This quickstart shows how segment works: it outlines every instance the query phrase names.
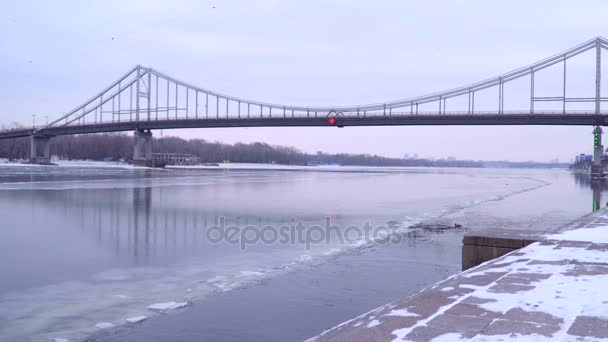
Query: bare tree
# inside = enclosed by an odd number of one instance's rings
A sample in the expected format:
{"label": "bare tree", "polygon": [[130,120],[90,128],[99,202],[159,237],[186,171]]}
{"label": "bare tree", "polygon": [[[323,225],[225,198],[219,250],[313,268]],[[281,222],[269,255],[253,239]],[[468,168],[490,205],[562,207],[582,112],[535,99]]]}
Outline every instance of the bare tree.
{"label": "bare tree", "polygon": [[[390,158],[376,155],[362,154],[327,154],[320,151],[313,154],[303,152],[296,148],[287,146],[272,146],[266,143],[258,142],[247,144],[243,143],[227,144],[199,139],[186,140],[178,137],[161,137],[153,140],[153,147],[156,152],[185,153],[197,156],[204,162],[221,162],[228,159],[233,162],[254,163],[272,163],[293,165],[318,164],[329,164],[371,166],[444,166],[481,167],[483,163],[474,161],[411,159]],[[55,137],[51,141],[51,153],[63,159],[96,160],[110,160],[131,159],[135,142],[132,136],[124,133],[105,133],[103,134],[73,135]],[[0,157],[12,159],[27,158],[29,151],[29,138],[24,138],[0,140]]]}

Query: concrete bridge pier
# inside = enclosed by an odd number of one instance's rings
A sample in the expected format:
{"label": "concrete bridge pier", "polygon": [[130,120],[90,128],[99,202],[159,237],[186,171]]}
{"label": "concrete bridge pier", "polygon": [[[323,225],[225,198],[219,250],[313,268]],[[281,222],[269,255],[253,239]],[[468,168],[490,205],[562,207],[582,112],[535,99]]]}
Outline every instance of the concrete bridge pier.
{"label": "concrete bridge pier", "polygon": [[50,136],[42,136],[32,135],[30,142],[30,155],[29,162],[32,164],[50,164]]}
{"label": "concrete bridge pier", "polygon": [[594,138],[594,144],[593,163],[591,168],[591,172],[592,178],[604,178],[604,172],[602,162],[603,155],[602,134],[603,132],[601,126],[596,126],[593,132]]}
{"label": "concrete bridge pier", "polygon": [[139,165],[152,166],[152,132],[149,130],[137,129],[134,133],[135,138],[135,142],[133,158],[133,163]]}

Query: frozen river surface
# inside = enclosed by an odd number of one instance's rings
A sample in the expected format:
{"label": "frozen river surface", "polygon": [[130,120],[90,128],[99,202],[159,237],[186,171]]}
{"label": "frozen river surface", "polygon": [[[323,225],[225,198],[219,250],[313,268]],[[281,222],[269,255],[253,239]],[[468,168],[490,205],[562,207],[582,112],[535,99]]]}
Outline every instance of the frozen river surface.
{"label": "frozen river surface", "polygon": [[0,166],[0,258],[0,340],[43,341],[53,338],[145,341],[150,340],[290,340],[307,338],[328,327],[384,303],[408,295],[460,269],[460,242],[465,231],[484,228],[541,229],[562,226],[601,205],[602,190],[583,177],[559,170],[376,168],[328,168],[326,172],[264,169],[200,170],[153,170],[86,166],[52,167]]}

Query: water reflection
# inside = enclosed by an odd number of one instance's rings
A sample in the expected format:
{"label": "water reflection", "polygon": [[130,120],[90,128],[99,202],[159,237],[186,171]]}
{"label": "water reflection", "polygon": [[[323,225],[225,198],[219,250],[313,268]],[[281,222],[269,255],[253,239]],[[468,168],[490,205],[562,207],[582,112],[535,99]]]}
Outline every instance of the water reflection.
{"label": "water reflection", "polygon": [[[137,187],[127,188],[70,189],[65,191],[43,190],[4,192],[0,202],[9,218],[6,225],[24,234],[38,228],[35,232],[44,243],[59,245],[71,245],[53,254],[76,264],[83,248],[101,263],[124,266],[169,265],[182,260],[198,260],[211,263],[229,258],[240,259],[292,249],[295,257],[308,252],[302,245],[260,244],[248,246],[250,254],[244,255],[238,245],[210,242],[206,233],[223,219],[227,225],[242,227],[253,225],[257,227],[290,225],[294,217],[309,226],[322,225],[325,217],[329,216],[335,224],[344,227],[359,225],[371,219],[374,227],[381,225],[404,232],[402,242],[411,247],[431,234],[417,226],[410,228],[409,217],[415,222],[425,222],[425,216],[418,213],[444,205],[444,213],[454,212],[473,203],[481,203],[475,198],[506,198],[494,195],[504,186],[506,193],[519,193],[520,186],[513,186],[519,181],[527,188],[537,184],[524,178],[507,178],[503,183],[493,178],[466,177],[460,180],[465,191],[495,187],[491,195],[480,194],[446,207],[442,200],[456,202],[439,189],[422,193],[387,192],[395,183],[408,181],[411,189],[411,176],[356,175],[351,179],[340,175],[340,183],[332,180],[331,176],[299,175],[291,182],[277,182],[275,177],[264,178],[257,174],[248,176],[244,181],[232,182],[236,176],[210,180],[219,175],[213,174],[204,178],[210,185],[166,186],[155,186],[160,180],[141,180]],[[608,198],[608,182],[592,180],[588,174],[572,173],[576,185],[583,191],[578,194],[587,197],[586,190],[592,193],[592,210],[597,211]],[[366,180],[374,183],[366,185],[368,190],[386,184],[380,193],[382,200],[372,196],[354,196],[348,191],[352,188],[363,187]],[[328,194],[325,189],[336,184],[347,184]],[[454,223],[448,220],[442,229],[454,231]],[[370,208],[379,213],[374,215],[356,214]],[[471,182],[476,183],[487,180],[486,187],[471,187]],[[336,202],[334,194],[346,193],[351,202],[340,196]],[[332,240],[330,245],[318,246],[328,250],[337,247]],[[573,201],[573,192],[563,200]],[[183,177],[179,184],[185,179],[191,182],[197,180]],[[558,197],[546,197],[553,203]],[[564,173],[566,183],[573,184]],[[437,183],[426,182],[428,188]],[[460,189],[449,189],[455,194]],[[317,188],[310,186],[322,182]],[[430,198],[424,203],[425,195]]]}
{"label": "water reflection", "polygon": [[[594,212],[599,211],[602,207],[602,196],[604,192],[608,192],[608,181],[604,179],[595,179],[591,178],[591,175],[586,173],[575,172],[573,173],[576,184],[580,187],[585,189],[592,188],[592,211]],[[605,204],[608,205],[608,203]]]}
{"label": "water reflection", "polygon": [[[222,210],[194,197],[189,198],[197,204],[185,209],[176,202],[175,188],[165,187],[137,187],[130,189],[111,190],[99,189],[91,191],[49,191],[41,192],[40,196],[44,197],[43,203],[52,211],[54,206],[61,203],[63,208],[57,213],[60,217],[48,218],[48,222],[61,222],[76,229],[95,242],[98,248],[134,265],[165,265],[191,257],[218,257],[228,254],[236,255],[241,252],[239,244],[209,241],[208,231],[224,222],[227,226],[240,227],[277,227],[293,225],[294,218],[305,223],[307,227],[313,225],[321,225],[326,215],[279,215],[275,213],[262,213],[258,216],[244,213],[234,212],[229,209]],[[294,244],[288,245],[259,243],[246,246],[248,250],[255,252],[266,251],[275,251],[292,248]],[[335,224],[346,226],[346,219],[338,215],[330,216]],[[304,246],[298,246],[301,250],[305,253]]]}
{"label": "water reflection", "polygon": [[[283,243],[276,242],[268,244],[261,241],[246,246],[246,251],[242,250],[241,245],[222,241],[209,241],[209,231],[225,222],[226,226],[238,227],[242,230],[247,227],[263,228],[292,226],[296,222],[301,222],[308,228],[315,226],[325,227],[325,218],[330,218],[332,224],[344,230],[349,227],[361,227],[368,221],[374,229],[382,226],[391,231],[402,228],[403,233],[400,242],[409,247],[416,247],[416,240],[428,238],[428,232],[397,220],[388,221],[382,216],[375,217],[319,213],[303,213],[290,210],[280,214],[274,211],[261,211],[256,215],[245,210],[237,211],[230,207],[219,208],[208,200],[214,196],[192,193],[180,193],[191,189],[180,187],[160,187],[149,186],[127,189],[105,189],[56,191],[14,192],[12,199],[19,198],[32,209],[35,202],[37,211],[46,213],[43,220],[37,220],[36,226],[47,226],[64,239],[65,243],[85,240],[94,245],[98,252],[132,266],[163,266],[186,260],[199,260],[209,262],[230,258],[243,259],[251,255],[279,253],[291,250],[296,257],[313,252],[321,253],[343,247],[344,240],[337,239],[333,230],[328,242],[314,243],[308,251],[306,244],[298,241]],[[357,236],[350,234],[346,243],[357,246]],[[191,203],[186,208],[180,201],[187,197]],[[238,208],[238,199],[234,198],[234,202]]]}

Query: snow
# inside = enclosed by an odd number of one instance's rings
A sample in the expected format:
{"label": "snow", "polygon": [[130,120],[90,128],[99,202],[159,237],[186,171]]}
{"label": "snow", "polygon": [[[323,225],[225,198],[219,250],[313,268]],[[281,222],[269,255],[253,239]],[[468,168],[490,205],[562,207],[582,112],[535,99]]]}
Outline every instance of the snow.
{"label": "snow", "polygon": [[[562,340],[570,338],[566,331],[578,315],[606,317],[608,310],[608,294],[605,290],[608,286],[608,275],[577,273],[582,264],[593,265],[608,263],[608,254],[583,248],[569,247],[556,248],[556,245],[535,243],[519,251],[524,255],[510,255],[502,258],[497,263],[505,266],[486,268],[477,267],[458,276],[468,278],[488,273],[505,272],[507,276],[518,272],[520,268],[525,266],[527,273],[550,275],[545,279],[540,279],[532,283],[534,288],[526,291],[512,292],[496,292],[489,289],[497,283],[495,282],[482,286],[461,283],[458,287],[474,290],[465,296],[441,308],[434,314],[411,327],[392,331],[396,341],[401,341],[416,327],[427,325],[429,321],[470,296],[490,300],[478,306],[489,311],[504,313],[514,308],[520,308],[530,312],[542,312],[563,320],[560,330],[550,338],[537,335],[484,336],[482,340],[493,341],[506,340],[529,341],[537,341]],[[598,237],[604,236],[608,227],[578,229],[570,234],[555,234],[561,237],[581,238],[583,242],[590,237],[593,241],[602,240]],[[432,341],[452,341],[460,338],[459,334],[447,334],[438,337]],[[566,264],[530,263],[530,259],[537,261],[574,261]]]}
{"label": "snow", "polygon": [[[513,341],[516,342],[545,342],[564,341],[573,342],[577,341],[586,342],[596,342],[607,341],[604,339],[596,339],[588,337],[582,338],[580,336],[576,336],[566,335],[568,338],[558,339],[554,337],[550,337],[534,333],[527,335],[516,333],[512,333],[507,335],[499,335],[485,336],[478,338],[473,339],[474,341],[495,342]],[[452,341],[457,339],[451,339],[433,339],[432,342],[447,342]]]}
{"label": "snow", "polygon": [[307,262],[312,260],[313,259],[312,256],[311,256],[307,254],[304,254],[302,255],[295,260],[298,262]]}
{"label": "snow", "polygon": [[101,329],[105,329],[110,328],[114,326],[112,323],[106,322],[101,322],[94,325],[96,326],[96,327]]}
{"label": "snow", "polygon": [[224,276],[215,276],[207,280],[207,283],[211,283],[224,281],[228,278]]}
{"label": "snow", "polygon": [[557,234],[554,234],[546,236],[547,239],[561,240],[578,241],[588,241],[596,243],[608,243],[608,226],[597,226],[599,227],[587,228],[583,228],[572,230]]}
{"label": "snow", "polygon": [[30,164],[26,162],[11,162],[5,159],[0,159],[0,165],[4,166],[17,167],[55,167],[59,166],[64,167],[72,167],[81,168],[85,167],[102,168],[113,168],[136,169],[146,169],[146,167],[140,166],[136,166],[120,162],[106,161],[78,160],[64,160],[52,159],[50,162],[57,165],[50,165]]}
{"label": "snow", "polygon": [[367,326],[367,328],[371,328],[381,324],[381,322],[379,320],[375,319],[371,321],[370,321]]}
{"label": "snow", "polygon": [[148,318],[148,316],[143,316],[144,315],[140,316],[136,316],[127,318],[126,321],[130,323],[137,323],[142,321]]}
{"label": "snow", "polygon": [[385,316],[390,316],[409,317],[416,317],[421,315],[419,315],[414,313],[410,313],[407,309],[393,309],[395,310],[391,310],[389,313],[382,315]]}
{"label": "snow", "polygon": [[256,170],[278,170],[301,171],[313,171],[336,172],[351,172],[355,171],[359,172],[363,171],[370,172],[377,172],[413,170],[417,168],[407,167],[380,167],[358,166],[321,165],[315,166],[286,165],[278,164],[246,163],[219,163],[218,166],[202,165],[183,166],[181,165],[169,165],[165,168],[174,169],[202,169],[204,170],[213,169]]}
{"label": "snow", "polygon": [[331,248],[330,250],[323,253],[323,255],[328,256],[336,254],[340,252],[341,252],[341,250],[337,248]]}
{"label": "snow", "polygon": [[447,333],[436,337],[431,340],[431,342],[450,342],[458,340],[462,340],[463,336],[459,333]]}
{"label": "snow", "polygon": [[241,271],[240,274],[241,277],[258,276],[263,276],[264,274],[264,273],[256,271]]}
{"label": "snow", "polygon": [[156,303],[148,306],[148,309],[153,310],[163,311],[166,310],[171,310],[184,307],[188,305],[190,303],[186,302],[175,302],[171,301],[171,302]]}
{"label": "snow", "polygon": [[[608,263],[608,253],[598,253],[598,251],[583,249],[584,248],[567,247],[563,247],[559,249],[554,249],[554,246],[548,245],[541,245],[538,243],[530,245],[523,251],[530,257],[535,260],[548,261],[553,261],[572,260],[581,263]],[[514,256],[510,256],[500,261],[507,262],[512,262],[521,258]]]}
{"label": "snow", "polygon": [[352,244],[351,242],[351,247],[361,247],[367,244],[367,241],[363,239],[362,240],[358,240],[353,242]]}
{"label": "snow", "polygon": [[[608,304],[604,304],[608,298],[608,294],[605,290],[608,286],[608,277],[596,275],[592,276],[579,276],[575,278],[572,276],[563,274],[564,266],[544,265],[533,270],[536,272],[554,274],[549,278],[535,284],[535,288],[529,291],[514,293],[494,293],[485,288],[476,291],[472,294],[479,298],[495,300],[491,302],[478,305],[487,310],[498,312],[505,312],[512,308],[526,308],[526,311],[538,311],[548,313],[553,316],[561,318],[566,322],[574,321],[575,315],[580,313],[595,316],[599,314],[604,316],[608,309]],[[571,269],[573,265],[568,265],[566,269]]]}

